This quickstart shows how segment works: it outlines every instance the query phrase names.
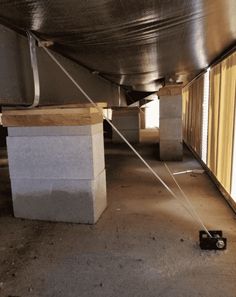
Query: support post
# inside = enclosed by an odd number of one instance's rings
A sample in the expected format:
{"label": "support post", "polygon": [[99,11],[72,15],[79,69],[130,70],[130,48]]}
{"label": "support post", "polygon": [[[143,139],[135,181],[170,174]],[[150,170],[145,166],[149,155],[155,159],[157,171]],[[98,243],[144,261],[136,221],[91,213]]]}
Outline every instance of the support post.
{"label": "support post", "polygon": [[4,110],[2,118],[3,125],[8,127],[8,134],[7,143],[14,215],[20,218],[95,224],[107,205],[106,196],[106,183],[104,159],[104,151],[102,117],[95,108],[88,107],[84,108],[52,107],[54,108],[37,108],[29,110]]}
{"label": "support post", "polygon": [[[112,113],[112,122],[116,127],[126,138],[129,142],[134,143],[138,143],[140,140],[140,109],[137,107],[116,107],[118,108],[113,108]],[[123,142],[123,141],[117,133],[113,130],[113,134],[112,139],[114,143],[119,143]]]}
{"label": "support post", "polygon": [[176,89],[174,91],[169,88],[168,91],[166,86],[158,92],[159,97],[160,101],[160,159],[163,161],[177,161],[182,160],[183,156],[182,129],[182,98],[180,89]]}

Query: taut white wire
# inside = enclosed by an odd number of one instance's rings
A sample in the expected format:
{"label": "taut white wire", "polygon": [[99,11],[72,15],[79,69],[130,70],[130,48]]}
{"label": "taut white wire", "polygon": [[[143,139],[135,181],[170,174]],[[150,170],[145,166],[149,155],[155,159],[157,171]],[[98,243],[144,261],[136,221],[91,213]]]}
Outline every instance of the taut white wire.
{"label": "taut white wire", "polygon": [[167,170],[177,186],[181,193],[188,205],[192,213],[193,216],[194,214],[195,219],[200,223],[198,224],[202,225],[207,234],[211,237],[212,237],[212,236],[207,229],[204,224],[202,220],[194,208],[192,204],[185,193],[180,186],[175,177],[170,170],[166,163],[164,163],[165,166]]}
{"label": "taut white wire", "polygon": [[[103,117],[117,133],[122,139],[130,148],[137,156],[149,170],[154,176],[167,190],[174,198],[178,200],[185,209],[189,212],[191,216],[193,215],[191,211],[186,207],[178,197],[169,187],[153,169],[142,157],[137,151],[128,141],[114,125],[103,113],[103,109],[94,102],[90,97],[75,80],[50,51],[42,44],[41,45],[42,48],[49,56],[58,66],[63,72],[73,83],[77,88],[85,97],[99,112]],[[199,222],[201,225],[206,231],[209,235],[209,233],[206,228],[203,224]],[[38,42],[40,42],[39,38],[33,34],[31,33]]]}

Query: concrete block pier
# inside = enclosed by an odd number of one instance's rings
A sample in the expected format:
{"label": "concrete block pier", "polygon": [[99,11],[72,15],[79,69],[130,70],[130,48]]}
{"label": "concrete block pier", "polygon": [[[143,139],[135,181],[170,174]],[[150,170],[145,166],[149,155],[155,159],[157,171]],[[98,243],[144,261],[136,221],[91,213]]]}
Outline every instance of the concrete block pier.
{"label": "concrete block pier", "polygon": [[[140,112],[139,108],[135,107],[120,107],[118,108],[113,108],[112,113],[112,121],[116,128],[126,137],[129,142],[134,143],[138,143],[140,139]],[[112,139],[114,143],[119,143],[123,142],[123,141],[119,135],[113,129],[113,134]]]}
{"label": "concrete block pier", "polygon": [[182,160],[183,156],[183,151],[182,128],[182,104],[181,87],[171,87],[166,86],[159,91],[158,94],[160,101],[160,154],[160,159],[164,161],[177,161]]}
{"label": "concrete block pier", "polygon": [[106,194],[106,181],[104,157],[104,150],[102,116],[98,115],[96,108],[38,108],[31,110],[4,110],[2,119],[4,125],[8,127],[8,134],[7,143],[14,215],[21,218],[92,224],[96,223],[107,205]]}

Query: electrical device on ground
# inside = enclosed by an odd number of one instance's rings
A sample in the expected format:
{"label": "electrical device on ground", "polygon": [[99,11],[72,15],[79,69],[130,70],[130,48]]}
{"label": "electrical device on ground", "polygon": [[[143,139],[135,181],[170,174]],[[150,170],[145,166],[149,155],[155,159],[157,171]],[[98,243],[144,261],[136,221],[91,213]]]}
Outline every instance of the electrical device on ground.
{"label": "electrical device on ground", "polygon": [[218,230],[209,230],[210,235],[211,233],[211,238],[204,230],[200,230],[202,231],[199,231],[199,244],[201,249],[206,250],[225,250],[227,246],[227,240],[223,235],[222,231]]}

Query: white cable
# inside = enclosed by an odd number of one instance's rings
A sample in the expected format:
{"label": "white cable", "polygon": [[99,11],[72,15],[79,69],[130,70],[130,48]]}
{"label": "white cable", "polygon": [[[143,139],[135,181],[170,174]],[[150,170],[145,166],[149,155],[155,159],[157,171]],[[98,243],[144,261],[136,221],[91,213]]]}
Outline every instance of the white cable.
{"label": "white cable", "polygon": [[178,172],[171,173],[174,175],[179,175],[187,173],[199,174],[203,174],[204,172],[204,170],[200,169],[191,169],[193,170],[189,170]]}
{"label": "white cable", "polygon": [[[77,88],[85,97],[99,112],[103,117],[117,133],[121,138],[130,148],[137,156],[150,171],[155,177],[167,190],[174,198],[178,200],[187,211],[191,213],[187,207],[186,209],[186,207],[178,197],[168,186],[161,178],[153,169],[142,157],[136,150],[121,133],[114,125],[103,113],[103,109],[94,102],[90,97],[80,86],[75,80],[53,55],[42,43],[41,46],[42,48],[49,56],[58,66],[64,73],[73,83]],[[31,33],[38,42],[40,42],[40,41],[35,35]],[[205,225],[201,224],[204,228],[205,230]],[[209,233],[208,230],[207,233]]]}
{"label": "white cable", "polygon": [[187,196],[182,189],[174,176],[170,170],[166,163],[164,163],[165,166],[167,170],[177,186],[181,193],[188,205],[191,211],[195,218],[202,226],[206,232],[211,238],[212,236],[209,232],[207,228],[205,226],[199,215],[197,213],[195,209],[190,201]]}

